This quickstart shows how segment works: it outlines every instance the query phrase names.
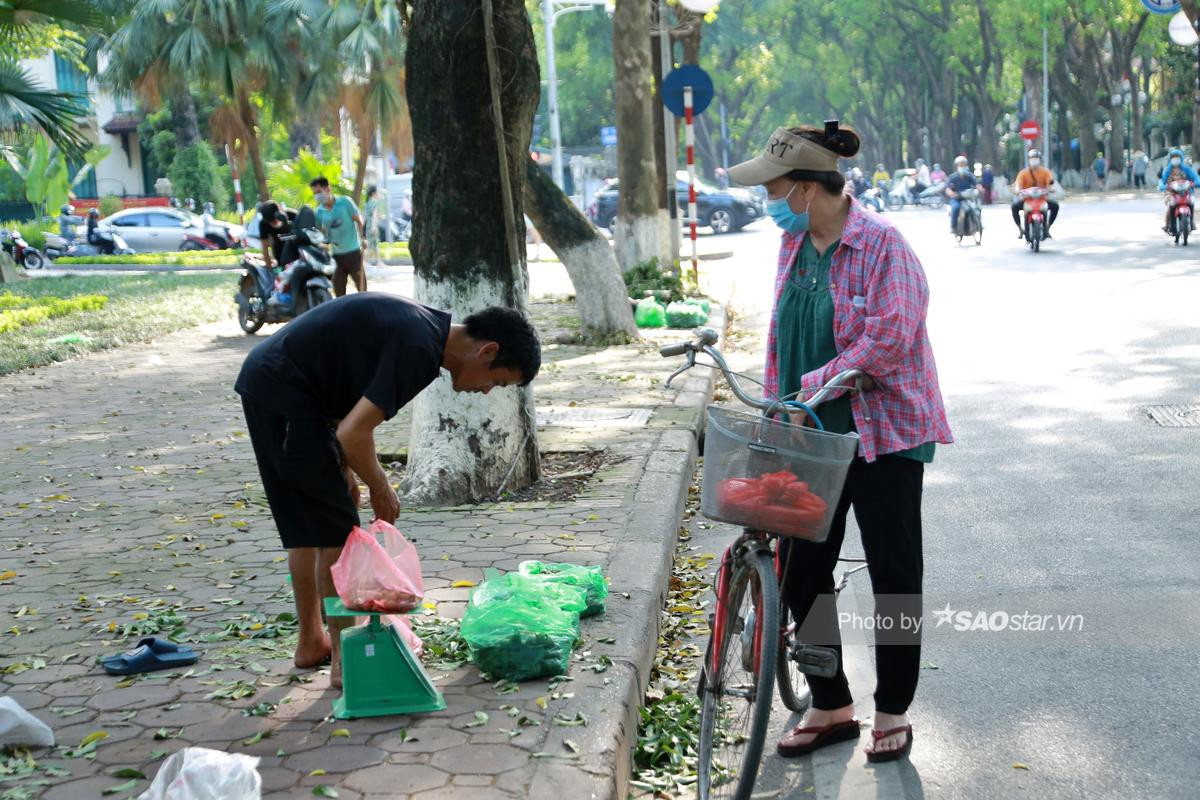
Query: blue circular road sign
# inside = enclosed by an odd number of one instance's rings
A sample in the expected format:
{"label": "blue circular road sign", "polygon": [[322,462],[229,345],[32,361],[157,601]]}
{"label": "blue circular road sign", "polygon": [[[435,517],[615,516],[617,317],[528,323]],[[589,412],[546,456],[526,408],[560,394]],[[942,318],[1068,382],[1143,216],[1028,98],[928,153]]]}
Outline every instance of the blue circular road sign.
{"label": "blue circular road sign", "polygon": [[1151,13],[1164,15],[1177,13],[1181,8],[1180,0],[1141,0],[1142,5]]}
{"label": "blue circular road sign", "polygon": [[698,65],[686,64],[672,70],[665,78],[662,88],[662,97],[665,105],[675,116],[684,116],[684,88],[690,86],[693,94],[693,113],[698,114],[703,112],[713,100],[714,89],[711,77]]}

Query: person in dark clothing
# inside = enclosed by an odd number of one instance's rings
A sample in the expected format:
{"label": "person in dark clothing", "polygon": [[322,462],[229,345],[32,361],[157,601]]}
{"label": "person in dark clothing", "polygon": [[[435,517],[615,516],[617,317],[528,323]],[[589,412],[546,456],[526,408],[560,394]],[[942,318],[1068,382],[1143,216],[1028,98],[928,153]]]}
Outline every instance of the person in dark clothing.
{"label": "person in dark clothing", "polygon": [[293,241],[280,238],[293,232],[293,224],[296,218],[296,212],[285,208],[273,201],[266,201],[259,206],[260,219],[258,237],[261,241],[263,258],[269,268],[275,265],[282,267],[297,257],[297,250]]}
{"label": "person in dark clothing", "polygon": [[249,352],[234,387],[241,396],[249,434],[269,505],[288,558],[300,631],[293,663],[302,668],[316,667],[332,656],[332,685],[341,687],[339,636],[347,618],[328,618],[328,633],[322,621],[322,598],[336,596],[330,571],[353,527],[358,524],[359,478],[367,485],[374,517],[391,523],[401,507],[375,452],[373,429],[394,415],[446,369],[455,391],[487,394],[495,387],[526,386],[537,376],[542,358],[536,331],[524,316],[511,309],[491,307],[453,324],[450,314],[396,296],[363,292],[312,308]]}
{"label": "person in dark clothing", "polygon": [[102,236],[97,232],[99,217],[99,211],[95,207],[89,210],[87,217],[86,238],[87,242],[97,247],[102,255],[112,255],[115,251],[115,244],[112,238]]}

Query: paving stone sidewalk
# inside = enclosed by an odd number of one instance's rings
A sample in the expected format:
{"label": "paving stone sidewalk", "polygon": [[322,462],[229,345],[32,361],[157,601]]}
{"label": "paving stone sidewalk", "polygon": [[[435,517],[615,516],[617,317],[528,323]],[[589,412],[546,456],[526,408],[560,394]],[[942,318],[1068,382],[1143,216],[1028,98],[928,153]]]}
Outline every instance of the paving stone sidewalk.
{"label": "paving stone sidewalk", "polygon": [[[671,367],[657,354],[657,343],[684,337],[684,332],[658,332],[639,345],[598,349],[548,343],[536,393],[540,412],[550,412],[541,439],[544,450],[604,449],[613,457],[573,502],[502,503],[449,509],[405,510],[397,524],[421,550],[429,600],[442,618],[460,617],[470,590],[451,584],[481,579],[484,568],[515,569],[521,560],[536,558],[602,565],[612,584],[607,613],[585,623],[568,682],[531,681],[511,689],[483,681],[473,665],[431,673],[449,706],[438,714],[332,721],[327,671],[298,671],[290,665],[291,603],[283,552],[262,497],[232,382],[242,358],[256,341],[224,321],[59,365],[0,378],[0,401],[7,413],[0,435],[0,693],[15,699],[54,729],[59,748],[37,752],[34,778],[0,783],[0,793],[17,786],[44,800],[81,800],[129,782],[113,773],[131,767],[148,776],[110,796],[133,797],[143,791],[166,755],[191,744],[259,756],[265,798],[305,797],[324,784],[345,798],[624,798],[637,712],[652,655],[674,538],[696,451],[695,434],[712,389],[711,374],[695,374],[668,390],[662,384]],[[124,679],[105,675],[94,661],[154,629],[185,629],[203,655],[194,669]],[[397,417],[381,431],[380,451],[404,451],[408,417]],[[569,330],[571,305],[539,306],[539,319]],[[562,409],[584,410],[600,424],[562,424]],[[648,411],[646,423],[614,422],[615,408]],[[100,730],[107,736],[81,749],[83,739]]]}

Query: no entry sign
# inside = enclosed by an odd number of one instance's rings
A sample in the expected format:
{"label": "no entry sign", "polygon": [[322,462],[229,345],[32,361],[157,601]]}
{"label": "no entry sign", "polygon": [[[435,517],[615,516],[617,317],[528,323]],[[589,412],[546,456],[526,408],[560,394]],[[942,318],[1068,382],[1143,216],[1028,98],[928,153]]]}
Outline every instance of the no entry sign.
{"label": "no entry sign", "polygon": [[1027,120],[1022,122],[1019,128],[1020,137],[1028,141],[1032,141],[1038,138],[1041,134],[1040,126],[1036,120]]}

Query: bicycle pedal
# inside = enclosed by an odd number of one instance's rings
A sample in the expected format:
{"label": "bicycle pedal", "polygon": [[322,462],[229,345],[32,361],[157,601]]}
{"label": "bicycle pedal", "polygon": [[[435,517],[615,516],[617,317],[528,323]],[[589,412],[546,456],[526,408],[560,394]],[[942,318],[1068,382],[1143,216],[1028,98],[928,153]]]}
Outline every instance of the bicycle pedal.
{"label": "bicycle pedal", "polygon": [[826,647],[793,643],[789,656],[796,663],[800,671],[806,674],[830,679],[836,675],[839,667],[838,654],[836,650]]}

